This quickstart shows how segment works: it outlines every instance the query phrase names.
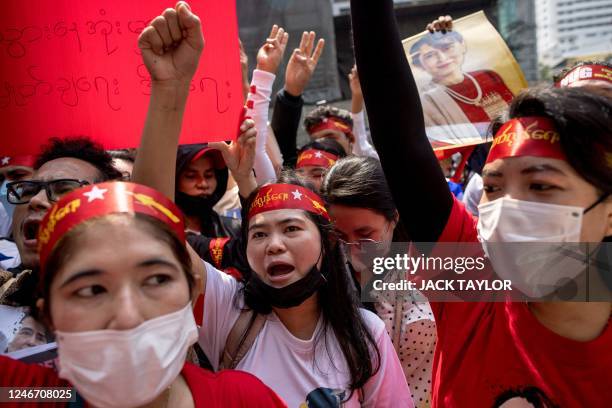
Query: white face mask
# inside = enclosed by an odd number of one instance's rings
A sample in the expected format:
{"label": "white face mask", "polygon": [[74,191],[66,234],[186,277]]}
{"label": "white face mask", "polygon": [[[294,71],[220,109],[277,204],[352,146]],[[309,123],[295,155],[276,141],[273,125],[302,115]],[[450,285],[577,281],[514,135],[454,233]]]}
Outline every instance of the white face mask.
{"label": "white face mask", "polygon": [[197,328],[193,315],[192,306],[190,302],[181,310],[149,320],[130,330],[102,330],[82,332],[56,332],[60,370],[58,376],[71,382],[87,402],[97,407],[136,407],[153,401],[174,381],[181,371],[184,364],[188,348],[197,341]]}
{"label": "white face mask", "polygon": [[512,286],[531,298],[542,297],[552,293],[570,279],[574,278],[584,271],[586,255],[579,252],[578,244],[569,244],[579,242],[584,208],[578,207],[557,205],[518,200],[504,197],[479,206],[478,235],[487,256],[492,264],[495,271],[500,278],[512,281]]}

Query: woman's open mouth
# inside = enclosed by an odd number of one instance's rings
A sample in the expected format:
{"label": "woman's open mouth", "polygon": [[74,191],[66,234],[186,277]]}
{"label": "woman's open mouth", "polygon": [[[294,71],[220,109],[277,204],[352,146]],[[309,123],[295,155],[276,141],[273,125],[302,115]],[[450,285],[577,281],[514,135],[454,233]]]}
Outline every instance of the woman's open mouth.
{"label": "woman's open mouth", "polygon": [[268,279],[272,282],[277,282],[285,280],[296,268],[292,265],[287,263],[279,262],[272,262],[266,269],[266,274],[268,275]]}

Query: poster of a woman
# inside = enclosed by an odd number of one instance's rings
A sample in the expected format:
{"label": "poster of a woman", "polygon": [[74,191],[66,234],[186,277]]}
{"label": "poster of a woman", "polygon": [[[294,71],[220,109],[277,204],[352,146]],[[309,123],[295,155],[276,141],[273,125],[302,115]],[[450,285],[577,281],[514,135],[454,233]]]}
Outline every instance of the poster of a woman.
{"label": "poster of a woman", "polygon": [[519,66],[502,38],[488,20],[482,11],[454,21],[452,31],[431,33],[425,32],[405,40],[403,44],[419,87],[428,135],[434,148],[476,144],[485,141],[490,122],[508,107],[511,100],[520,90],[527,87],[527,83]]}

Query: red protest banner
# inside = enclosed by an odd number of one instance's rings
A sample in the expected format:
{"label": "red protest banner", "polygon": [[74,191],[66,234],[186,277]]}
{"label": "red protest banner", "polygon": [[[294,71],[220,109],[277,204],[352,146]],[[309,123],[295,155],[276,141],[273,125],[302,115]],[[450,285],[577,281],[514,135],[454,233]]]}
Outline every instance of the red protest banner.
{"label": "red protest banner", "polygon": [[[138,35],[152,19],[169,7],[174,7],[172,0],[149,0],[145,2],[84,0],[31,0],[24,4],[21,0],[5,0],[0,15],[0,119],[2,123],[0,156],[37,153],[40,145],[50,137],[82,135],[89,136],[110,149],[138,146],[146,114],[150,91],[150,78],[141,58],[137,43]],[[191,0],[189,5],[202,22],[205,44],[198,71],[194,77],[184,119],[181,143],[227,140],[235,139],[242,106],[242,95],[237,22],[234,0]]]}

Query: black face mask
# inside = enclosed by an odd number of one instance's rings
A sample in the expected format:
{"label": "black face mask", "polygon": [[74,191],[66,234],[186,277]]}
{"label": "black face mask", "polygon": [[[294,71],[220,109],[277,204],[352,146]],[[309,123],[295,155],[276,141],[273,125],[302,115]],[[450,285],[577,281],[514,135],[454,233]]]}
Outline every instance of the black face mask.
{"label": "black face mask", "polygon": [[265,283],[253,272],[251,277],[245,287],[245,297],[249,297],[259,304],[266,304],[272,307],[284,309],[298,306],[311,296],[326,282],[326,278],[322,274],[315,264],[305,276],[299,280],[282,288],[275,288]]}
{"label": "black face mask", "polygon": [[212,196],[205,197],[199,196],[191,196],[182,192],[178,191],[176,194],[175,201],[178,207],[182,210],[185,215],[190,216],[201,216],[209,213],[212,209],[214,205],[213,201]]}

